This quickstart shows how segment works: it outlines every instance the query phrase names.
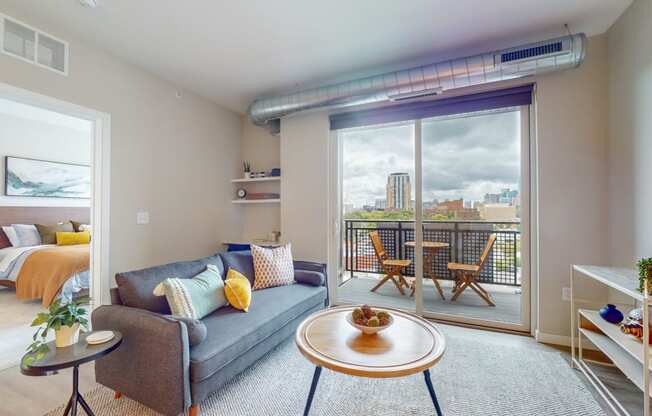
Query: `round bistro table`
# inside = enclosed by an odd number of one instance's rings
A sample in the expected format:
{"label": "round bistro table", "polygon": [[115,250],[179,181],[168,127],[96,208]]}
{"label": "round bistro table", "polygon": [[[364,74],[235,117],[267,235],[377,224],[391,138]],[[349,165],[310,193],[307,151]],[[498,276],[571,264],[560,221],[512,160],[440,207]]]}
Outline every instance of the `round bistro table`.
{"label": "round bistro table", "polygon": [[323,367],[341,373],[353,376],[372,378],[390,378],[406,376],[423,372],[427,388],[438,416],[442,414],[431,380],[429,369],[439,362],[445,352],[445,338],[436,326],[424,319],[412,314],[389,308],[374,308],[389,312],[394,320],[392,326],[374,335],[365,335],[348,323],[345,318],[356,307],[347,306],[332,308],[317,312],[307,318],[297,329],[295,339],[297,345],[303,356],[316,366],[303,416],[308,416],[320,376]]}
{"label": "round bistro table", "polygon": [[26,354],[21,361],[21,373],[28,376],[44,376],[57,374],[59,370],[73,367],[73,385],[72,394],[67,404],[64,412],[64,416],[70,415],[77,416],[77,406],[79,403],[88,416],[95,416],[90,407],[79,392],[79,366],[97,359],[110,353],[119,347],[122,342],[122,336],[120,332],[114,331],[114,338],[102,344],[91,345],[86,343],[86,336],[91,333],[80,335],[79,341],[71,346],[62,348],[57,348],[54,341],[48,343],[49,351],[43,359],[35,361],[29,362],[25,359],[30,358],[30,354]]}

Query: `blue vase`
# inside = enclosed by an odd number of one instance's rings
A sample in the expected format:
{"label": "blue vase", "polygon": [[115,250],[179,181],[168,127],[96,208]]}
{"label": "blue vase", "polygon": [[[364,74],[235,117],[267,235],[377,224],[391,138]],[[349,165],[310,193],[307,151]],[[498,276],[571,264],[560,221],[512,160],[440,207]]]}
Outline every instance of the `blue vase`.
{"label": "blue vase", "polygon": [[623,313],[617,309],[613,304],[608,304],[600,309],[599,313],[602,318],[608,322],[615,324],[619,324],[624,318]]}

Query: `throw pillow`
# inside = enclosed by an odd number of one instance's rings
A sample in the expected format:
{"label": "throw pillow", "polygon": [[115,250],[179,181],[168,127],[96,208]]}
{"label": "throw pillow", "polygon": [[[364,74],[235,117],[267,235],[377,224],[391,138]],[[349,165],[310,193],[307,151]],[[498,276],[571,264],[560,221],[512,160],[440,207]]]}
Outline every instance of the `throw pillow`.
{"label": "throw pillow", "polygon": [[256,290],[279,286],[288,285],[294,283],[294,269],[291,248],[291,243],[287,245],[273,248],[267,248],[255,245],[251,245],[251,250],[253,258],[255,277],[254,285],[253,289]]}
{"label": "throw pillow", "polygon": [[229,269],[226,280],[224,282],[224,291],[229,304],[236,309],[247,312],[251,303],[252,294],[251,285],[248,279],[244,275],[233,269]]}
{"label": "throw pillow", "polygon": [[82,232],[56,232],[56,243],[61,246],[70,245],[89,244],[91,239],[90,233],[87,230]]}
{"label": "throw pillow", "polygon": [[18,247],[20,246],[20,242],[18,238],[18,236],[13,226],[3,226],[2,229],[10,243],[12,247]]}
{"label": "throw pillow", "polygon": [[2,228],[0,228],[0,249],[9,248],[7,247],[12,247],[12,245],[9,239],[6,234]]}
{"label": "throw pillow", "polygon": [[157,296],[165,296],[173,315],[187,318],[200,319],[223,306],[227,304],[224,291],[224,283],[216,265],[207,265],[206,270],[189,279],[169,278],[158,284],[155,288],[153,294]]}
{"label": "throw pillow", "polygon": [[37,224],[35,225],[38,231],[41,238],[42,244],[57,244],[56,235],[57,232],[74,232],[73,225],[69,222],[66,223],[62,223],[51,225],[45,225]]}
{"label": "throw pillow", "polygon": [[21,247],[34,246],[41,245],[41,238],[35,226],[31,224],[28,225],[24,224],[12,224],[12,227],[15,231],[18,239],[19,245],[17,246]]}

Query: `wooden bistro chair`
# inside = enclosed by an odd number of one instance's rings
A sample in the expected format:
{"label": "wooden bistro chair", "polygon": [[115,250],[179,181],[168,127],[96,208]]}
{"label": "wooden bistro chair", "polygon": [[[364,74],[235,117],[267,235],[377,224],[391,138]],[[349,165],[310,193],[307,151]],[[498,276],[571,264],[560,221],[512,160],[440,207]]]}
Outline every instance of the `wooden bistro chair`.
{"label": "wooden bistro chair", "polygon": [[455,277],[455,285],[453,290],[454,294],[451,300],[455,301],[468,286],[475,291],[481,298],[491,306],[495,306],[495,304],[487,291],[481,287],[478,281],[480,274],[497,238],[496,234],[491,234],[477,264],[448,263],[448,268]]}
{"label": "wooden bistro chair", "polygon": [[373,292],[375,291],[389,280],[392,281],[402,295],[406,295],[402,287],[410,288],[412,286],[400,272],[411,264],[411,260],[389,259],[382,242],[379,234],[376,230],[368,234],[372,242],[377,259],[381,266],[385,275],[383,279],[375,286],[370,290]]}

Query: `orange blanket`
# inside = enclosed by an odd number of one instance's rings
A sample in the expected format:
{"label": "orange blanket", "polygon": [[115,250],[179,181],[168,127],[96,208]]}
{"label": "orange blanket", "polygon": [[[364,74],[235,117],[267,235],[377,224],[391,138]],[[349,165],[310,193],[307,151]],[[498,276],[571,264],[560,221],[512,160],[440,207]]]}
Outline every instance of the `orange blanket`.
{"label": "orange blanket", "polygon": [[75,274],[89,270],[90,258],[90,251],[88,243],[83,245],[59,246],[36,251],[30,254],[25,261],[18,275],[16,282],[16,294],[19,299],[25,300],[42,299],[43,306],[48,307],[54,300],[66,281]]}

